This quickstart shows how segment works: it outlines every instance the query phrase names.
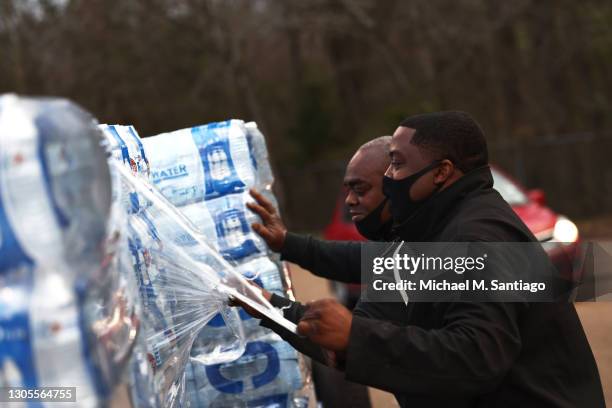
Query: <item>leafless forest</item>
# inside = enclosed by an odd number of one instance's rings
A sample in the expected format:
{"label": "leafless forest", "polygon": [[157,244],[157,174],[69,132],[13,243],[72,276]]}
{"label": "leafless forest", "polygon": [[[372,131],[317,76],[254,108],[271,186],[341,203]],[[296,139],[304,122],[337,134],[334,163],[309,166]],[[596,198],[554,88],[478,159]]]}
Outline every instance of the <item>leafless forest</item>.
{"label": "leafless forest", "polygon": [[392,133],[401,118],[419,112],[452,109],[466,110],[477,118],[487,133],[493,160],[529,187],[543,188],[552,207],[573,217],[589,217],[612,212],[612,3],[608,1],[542,0],[491,1],[487,0],[374,1],[361,0],[0,0],[0,92],[66,96],[82,104],[103,122],[133,124],[143,136],[227,118],[257,120],[267,136],[285,215],[293,228],[315,230],[325,225],[338,192],[344,164],[358,144],[376,136]]}

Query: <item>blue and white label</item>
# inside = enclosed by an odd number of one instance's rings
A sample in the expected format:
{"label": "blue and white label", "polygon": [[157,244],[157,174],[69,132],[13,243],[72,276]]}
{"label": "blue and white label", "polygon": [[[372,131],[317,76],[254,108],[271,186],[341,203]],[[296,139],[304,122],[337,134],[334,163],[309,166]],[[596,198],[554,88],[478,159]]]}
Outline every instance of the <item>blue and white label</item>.
{"label": "blue and white label", "polygon": [[185,164],[179,164],[167,168],[155,169],[151,174],[152,181],[156,184],[165,181],[185,177],[189,176],[189,173]]}
{"label": "blue and white label", "polygon": [[242,121],[226,121],[162,134],[144,139],[143,143],[150,165],[152,181],[169,201],[178,206],[221,197],[228,194],[238,193],[256,185],[256,170],[247,138],[247,131]]}
{"label": "blue and white label", "polygon": [[227,363],[207,366],[193,363],[188,366],[186,373],[187,400],[196,406],[219,406],[274,407],[292,406],[289,401],[289,396],[301,388],[304,384],[300,370],[297,352],[287,343],[282,341],[256,340],[247,343],[245,353],[237,360]]}
{"label": "blue and white label", "polygon": [[[27,300],[29,296],[26,292],[32,289],[30,286],[21,286],[6,287],[0,291],[0,372],[10,386],[36,387],[38,383],[37,373],[34,365],[32,343],[31,338],[29,313]],[[19,295],[19,299],[14,297]]]}
{"label": "blue and white label", "polygon": [[256,170],[253,166],[253,162],[248,142],[246,129],[241,121],[226,121],[192,128],[191,132],[202,162],[205,178],[205,200],[217,198],[229,194],[239,193],[250,187],[254,186],[256,179]]}
{"label": "blue and white label", "polygon": [[142,141],[149,161],[152,182],[164,196],[173,204],[177,206],[183,206],[204,200],[204,173],[198,150],[191,135],[190,128],[147,138]]}
{"label": "blue and white label", "polygon": [[0,191],[0,275],[13,269],[23,266],[27,266],[29,267],[33,265],[33,261],[25,252],[22,248],[17,239],[10,224],[4,209],[2,195]]}
{"label": "blue and white label", "polygon": [[229,209],[214,214],[217,234],[222,255],[229,260],[235,260],[244,258],[253,255],[259,251],[256,246],[249,226],[246,220],[244,212],[236,209]]}
{"label": "blue and white label", "polygon": [[280,374],[280,363],[278,353],[274,347],[267,342],[255,341],[247,344],[244,354],[238,361],[236,365],[240,367],[248,377],[243,377],[239,379],[229,378],[221,371],[230,365],[227,364],[219,364],[206,367],[206,372],[211,385],[221,392],[235,394],[244,392],[248,388],[256,389],[272,382]]}

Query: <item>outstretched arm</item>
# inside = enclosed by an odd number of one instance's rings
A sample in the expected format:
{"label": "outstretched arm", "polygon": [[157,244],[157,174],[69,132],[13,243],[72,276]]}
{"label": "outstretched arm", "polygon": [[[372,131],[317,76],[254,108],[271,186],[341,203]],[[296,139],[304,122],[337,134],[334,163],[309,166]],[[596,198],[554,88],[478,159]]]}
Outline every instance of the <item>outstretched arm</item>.
{"label": "outstretched arm", "polygon": [[361,283],[361,243],[348,241],[326,241],[303,235],[288,232],[274,206],[257,191],[251,190],[251,195],[257,202],[246,204],[250,209],[261,217],[263,223],[254,223],[252,227],[266,242],[270,249],[281,254],[282,259],[295,263],[304,268],[309,270],[316,275],[328,279],[350,283]]}

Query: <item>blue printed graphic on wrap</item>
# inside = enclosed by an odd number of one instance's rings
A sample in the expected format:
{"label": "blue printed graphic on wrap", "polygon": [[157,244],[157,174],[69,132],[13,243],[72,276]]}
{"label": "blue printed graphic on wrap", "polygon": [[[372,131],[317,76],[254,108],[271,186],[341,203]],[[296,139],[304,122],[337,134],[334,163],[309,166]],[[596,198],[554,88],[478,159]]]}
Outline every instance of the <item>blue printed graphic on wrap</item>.
{"label": "blue printed graphic on wrap", "polygon": [[186,370],[186,384],[187,392],[186,399],[194,406],[206,406],[217,407],[232,406],[263,407],[291,407],[296,406],[293,400],[295,391],[299,390],[303,385],[302,375],[299,368],[297,352],[284,341],[254,341],[247,343],[245,353],[235,362],[208,366],[193,364]]}
{"label": "blue printed graphic on wrap", "polygon": [[[177,206],[211,244],[246,277],[250,278],[267,289],[284,295],[284,280],[277,258],[271,255],[260,237],[251,230],[250,225],[259,220],[245,205],[252,200],[247,191],[251,187],[258,189],[276,206],[276,201],[270,189],[273,179],[264,138],[254,123],[245,124],[241,121],[232,120],[167,133],[144,139],[143,144],[151,169],[151,181],[168,200]],[[186,382],[187,400],[198,406],[219,406],[236,401],[245,406],[302,406],[308,402],[308,387],[304,388],[308,375],[303,369],[297,352],[271,332],[259,326],[259,320],[250,318],[243,312],[239,314],[249,346],[244,358],[223,365],[213,383],[218,385],[225,374],[234,379],[232,371],[241,371],[235,364],[249,360],[253,354],[258,354],[256,368],[264,370],[259,378],[275,378],[269,382],[245,379],[242,393],[238,395],[221,391],[209,383],[205,367],[198,359],[206,354],[212,344],[221,344],[229,333],[226,323],[227,316],[217,315],[199,332],[191,351],[192,362],[187,366],[187,377],[192,370],[192,381]],[[176,232],[172,241],[204,265],[209,262],[207,254],[198,252],[198,245],[190,236]],[[286,349],[292,352],[280,359],[278,374],[274,367],[274,353],[266,345],[272,345],[271,349]],[[258,367],[268,360],[272,361],[268,368]],[[281,378],[293,377],[290,386]],[[208,388],[197,387],[196,383],[209,384]]]}
{"label": "blue printed graphic on wrap", "polygon": [[178,206],[216,198],[245,191],[249,188],[255,186],[258,175],[253,165],[255,158],[251,155],[254,151],[250,149],[245,126],[241,121],[232,120],[180,130],[147,138],[143,141],[151,166],[151,179],[166,198]]}
{"label": "blue printed graphic on wrap", "polygon": [[33,351],[31,345],[30,323],[28,313],[28,301],[32,288],[32,276],[31,269],[34,263],[21,247],[14,233],[4,210],[1,191],[0,192],[0,280],[2,284],[0,291],[0,367],[12,367],[8,373],[17,373],[18,378],[7,378],[8,385],[15,386],[22,385],[29,388],[37,387],[36,373],[33,360],[31,358]]}
{"label": "blue printed graphic on wrap", "polygon": [[22,267],[31,268],[33,264],[33,261],[25,252],[18,241],[15,235],[5,212],[3,202],[1,188],[0,190],[0,274],[7,273],[12,270]]}

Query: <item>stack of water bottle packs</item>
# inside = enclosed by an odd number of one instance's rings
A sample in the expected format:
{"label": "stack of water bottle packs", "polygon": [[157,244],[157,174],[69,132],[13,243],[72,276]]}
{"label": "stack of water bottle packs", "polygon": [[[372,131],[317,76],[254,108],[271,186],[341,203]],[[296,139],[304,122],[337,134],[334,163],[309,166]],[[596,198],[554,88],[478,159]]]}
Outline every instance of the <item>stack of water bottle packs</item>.
{"label": "stack of water bottle packs", "polygon": [[[33,392],[42,387],[76,387],[72,393],[72,404],[65,402],[61,406],[97,407],[109,400],[114,387],[121,383],[123,371],[131,357],[139,326],[136,286],[117,267],[120,258],[114,255],[123,250],[115,236],[106,234],[111,204],[111,183],[106,154],[101,146],[102,136],[88,113],[66,100],[21,98],[14,95],[0,96],[0,388],[17,387]],[[37,402],[23,403],[28,406],[45,406]]]}
{"label": "stack of water bottle packs", "polygon": [[92,407],[107,406],[116,387],[128,385],[134,407],[235,406],[304,406],[313,401],[308,374],[296,352],[276,336],[260,328],[255,320],[228,305],[228,298],[238,298],[288,329],[296,329],[247,280],[251,280],[273,291],[284,293],[285,284],[278,260],[270,257],[261,241],[249,229],[254,217],[244,208],[248,186],[268,191],[272,181],[263,138],[254,126],[235,121],[178,132],[177,142],[190,135],[193,144],[176,145],[163,141],[176,136],[172,134],[151,138],[151,147],[141,141],[133,126],[99,126],[89,113],[67,100],[0,95],[0,388],[75,387],[65,406]]}
{"label": "stack of water bottle packs", "polygon": [[[133,399],[143,406],[178,404],[186,406],[306,407],[312,395],[309,373],[302,359],[294,349],[245,313],[219,303],[216,309],[208,307],[205,312],[220,311],[217,315],[202,317],[203,327],[195,333],[184,374],[173,372],[164,377],[158,371],[174,366],[168,363],[171,359],[186,360],[184,346],[176,339],[182,339],[175,331],[190,318],[185,312],[194,308],[181,307],[181,302],[197,301],[172,291],[181,286],[172,283],[182,272],[177,264],[158,254],[169,251],[160,248],[168,235],[183,259],[185,254],[200,267],[233,269],[243,276],[272,292],[285,295],[288,285],[284,268],[277,256],[273,255],[250,226],[258,218],[245,207],[251,199],[247,191],[254,187],[275,203],[271,190],[273,181],[264,138],[254,123],[231,120],[181,130],[141,139],[132,126],[101,125],[114,159],[125,164],[131,173],[156,187],[153,195],[161,193],[163,199],[148,198],[124,183],[122,188],[131,221],[128,228],[142,227],[143,233],[129,232],[129,245],[143,309],[144,340],[135,348],[131,373]],[[151,203],[164,200],[178,210],[188,224],[185,228],[177,227],[176,219],[156,210]],[[159,381],[169,381],[172,398],[155,402],[150,396],[152,390],[160,389]],[[212,250],[202,250],[203,240]]]}

